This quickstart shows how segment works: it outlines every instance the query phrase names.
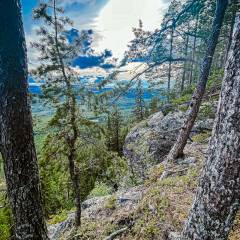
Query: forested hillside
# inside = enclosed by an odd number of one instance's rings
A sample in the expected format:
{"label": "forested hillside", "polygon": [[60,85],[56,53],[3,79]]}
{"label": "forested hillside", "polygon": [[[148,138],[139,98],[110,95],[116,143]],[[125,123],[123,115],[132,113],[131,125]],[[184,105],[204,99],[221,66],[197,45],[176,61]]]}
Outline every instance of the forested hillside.
{"label": "forested hillside", "polygon": [[[159,1],[162,8],[153,13],[154,3],[148,0],[142,0],[144,11],[137,14],[138,4],[135,0],[128,0],[128,8],[132,8],[132,15],[126,23],[122,10],[126,3],[116,0],[100,1],[32,0],[9,0],[0,2],[0,219],[0,240],[15,239],[23,240],[80,239],[205,240],[240,240],[240,127],[240,0],[178,0]],[[116,39],[120,33],[125,44],[124,51]],[[109,8],[112,22],[101,20],[107,18]],[[128,26],[133,18],[136,25]],[[157,25],[153,24],[155,14]]]}

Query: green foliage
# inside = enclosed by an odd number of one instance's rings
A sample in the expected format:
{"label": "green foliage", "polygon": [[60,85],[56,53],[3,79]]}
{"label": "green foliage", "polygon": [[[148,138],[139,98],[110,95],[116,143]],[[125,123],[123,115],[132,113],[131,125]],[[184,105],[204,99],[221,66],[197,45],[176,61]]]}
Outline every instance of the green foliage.
{"label": "green foliage", "polygon": [[8,209],[2,209],[4,210],[0,210],[0,240],[5,240],[10,239],[11,235],[11,219],[10,210]]}
{"label": "green foliage", "polygon": [[67,219],[69,212],[68,210],[64,209],[63,210],[54,215],[50,216],[49,217],[48,223],[51,224],[55,224],[65,221]]}
{"label": "green foliage", "polygon": [[89,197],[89,198],[94,197],[99,197],[109,195],[112,193],[112,190],[110,186],[103,182],[96,182],[95,185],[94,189],[90,192]]}
{"label": "green foliage", "polygon": [[66,163],[62,164],[57,161],[52,160],[48,159],[48,160],[41,156],[40,161],[40,172],[41,182],[42,186],[43,200],[45,211],[48,216],[58,213],[61,209],[66,209],[70,210],[73,206],[73,199],[71,187],[68,174],[67,175]]}
{"label": "green foliage", "polygon": [[[5,240],[10,239],[10,238],[12,234],[11,230],[12,222],[11,209],[10,209],[6,193],[3,191],[4,192],[0,192],[0,240]],[[1,155],[0,157],[0,190],[6,189],[4,177],[3,162]]]}
{"label": "green foliage", "polygon": [[213,118],[214,120],[215,116],[215,112],[213,104],[211,102],[207,102],[203,104],[200,108],[199,114],[198,115],[198,119],[199,119],[203,120],[209,118]]}
{"label": "green foliage", "polygon": [[133,228],[131,233],[134,237],[134,239],[140,238],[143,239],[150,240],[160,236],[163,237],[161,227],[160,229],[161,224],[165,221],[166,210],[168,209],[169,205],[169,201],[167,197],[161,195],[161,193],[158,188],[153,188],[149,193],[147,197],[142,203],[143,204],[139,206],[138,213],[141,217],[136,221],[136,223]]}
{"label": "green foliage", "polygon": [[0,240],[5,240],[10,239],[10,238],[12,235],[11,228],[12,224],[12,220],[11,211],[9,207],[6,203],[6,195],[0,192]]}
{"label": "green foliage", "polygon": [[106,143],[109,151],[113,151],[118,153],[120,157],[122,154],[122,150],[124,142],[125,137],[122,133],[123,124],[123,120],[122,115],[118,108],[115,105],[112,111],[108,113],[107,118],[107,123],[104,130],[106,130],[104,132],[106,139]]}
{"label": "green foliage", "polygon": [[203,143],[207,143],[210,136],[211,136],[211,132],[205,132],[198,134],[192,137],[192,140],[195,142]]}
{"label": "green foliage", "polygon": [[[101,195],[105,195],[111,192],[112,189],[115,185],[120,183],[122,178],[126,173],[127,169],[127,165],[125,160],[118,156],[118,154],[107,150],[104,140],[97,140],[94,145],[83,144],[82,148],[80,142],[76,155],[76,163],[80,172],[80,181],[81,197],[83,202],[88,196]],[[56,138],[54,134],[51,134],[46,138],[44,147],[43,147],[40,159],[40,170],[43,193],[44,203],[47,214],[50,215],[56,214],[63,209],[66,209],[70,210],[74,205],[73,193],[68,168],[68,163],[65,152],[66,150],[65,146],[60,140]]]}
{"label": "green foliage", "polygon": [[0,154],[0,187],[3,182],[4,176],[4,171],[3,160],[1,156]]}
{"label": "green foliage", "polygon": [[42,146],[43,148],[45,138],[48,130],[48,122],[50,121],[51,117],[47,115],[42,116],[38,116],[37,114],[33,116],[33,120],[34,134],[34,138],[37,151],[37,152],[39,155],[42,150]]}
{"label": "green foliage", "polygon": [[[124,161],[116,154],[109,151],[106,147],[105,140],[102,134],[102,130],[101,126],[85,116],[85,112],[91,102],[92,90],[88,87],[87,83],[80,83],[78,75],[71,66],[71,60],[82,54],[86,54],[90,51],[91,35],[91,31],[81,31],[72,41],[68,41],[67,31],[72,24],[71,20],[64,16],[64,11],[60,9],[57,2],[48,0],[47,3],[40,3],[33,13],[34,18],[41,21],[46,24],[41,26],[37,33],[39,37],[39,41],[32,44],[40,53],[40,57],[41,65],[33,72],[35,76],[45,80],[43,87],[43,96],[46,102],[53,107],[54,113],[48,124],[50,131],[44,142],[40,156],[41,180],[43,188],[43,196],[45,208],[48,215],[56,214],[63,209],[69,209],[73,207],[74,199],[80,201],[76,197],[79,193],[82,202],[86,199],[95,186],[96,181],[103,180],[113,183],[117,183],[117,177],[124,167]],[[120,145],[120,136],[120,120],[117,110],[113,116],[115,125],[110,129],[114,130],[112,136],[117,135],[117,145],[115,150],[120,154],[121,150]],[[119,162],[117,168],[115,161]],[[47,29],[44,25],[48,25]]]}
{"label": "green foliage", "polygon": [[176,106],[186,103],[191,100],[191,98],[192,94],[186,94],[182,95],[182,96],[178,98],[174,98],[172,101],[172,103]]}
{"label": "green foliage", "polygon": [[164,165],[162,164],[160,164],[152,168],[149,172],[149,177],[147,181],[146,180],[146,184],[150,184],[157,181],[160,177],[164,171]]}
{"label": "green foliage", "polygon": [[214,69],[211,73],[208,80],[207,85],[207,90],[211,90],[215,88],[216,89],[220,89],[222,81],[224,74],[224,69],[220,68],[222,69]]}
{"label": "green foliage", "polygon": [[92,222],[83,222],[83,223],[77,234],[74,231],[71,235],[69,239],[76,240],[80,239],[83,240],[97,239],[100,236],[97,236],[96,229],[97,227],[97,223],[90,221]]}
{"label": "green foliage", "polygon": [[144,99],[144,90],[143,85],[141,80],[139,79],[137,82],[135,97],[135,105],[133,111],[133,115],[137,122],[139,122],[145,119],[145,118],[148,114],[147,108]]}
{"label": "green foliage", "polygon": [[187,87],[186,87],[180,95],[179,97],[179,94],[172,95],[174,96],[171,98],[171,102],[174,106],[176,108],[180,106],[178,105],[184,105],[179,107],[186,107],[188,104],[192,97],[193,92],[194,90],[194,86],[189,86]]}
{"label": "green foliage", "polygon": [[152,173],[153,175],[153,182],[148,182],[149,186],[148,190],[141,201],[133,215],[134,226],[126,237],[126,239],[142,239],[146,240],[159,239],[164,239],[165,235],[165,230],[171,225],[175,231],[181,231],[182,225],[187,216],[192,200],[192,191],[196,188],[199,172],[199,166],[189,169],[186,175],[169,177],[162,180],[154,177],[162,172],[162,165],[159,165],[158,169]]}
{"label": "green foliage", "polygon": [[149,105],[149,110],[150,114],[151,114],[155,113],[159,111],[159,101],[158,97],[153,97],[150,102]]}
{"label": "green foliage", "polygon": [[115,196],[114,195],[110,197],[107,202],[105,206],[105,208],[112,210],[114,210],[116,208],[117,200]]}

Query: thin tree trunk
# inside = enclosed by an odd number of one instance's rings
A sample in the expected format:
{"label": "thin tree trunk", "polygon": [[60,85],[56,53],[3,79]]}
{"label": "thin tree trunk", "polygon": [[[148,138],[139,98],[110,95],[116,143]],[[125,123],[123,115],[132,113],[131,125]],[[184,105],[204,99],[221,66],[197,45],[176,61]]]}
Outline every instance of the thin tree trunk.
{"label": "thin tree trunk", "polygon": [[8,194],[14,222],[15,239],[34,239],[38,240],[43,239],[48,239],[42,206],[42,202],[39,175],[33,135],[32,119],[28,95],[28,85],[27,80],[28,74],[25,39],[22,21],[20,0],[9,0],[7,1],[0,1],[0,134],[0,148],[4,161],[4,167]]}
{"label": "thin tree trunk", "polygon": [[240,203],[240,114],[240,28],[240,17],[238,17],[234,35],[233,36],[233,42],[226,68],[221,94],[220,102],[219,106],[212,138],[209,145],[208,153],[208,157],[204,167],[196,197],[184,230],[182,234],[182,239],[187,240],[227,240]]}
{"label": "thin tree trunk", "polygon": [[217,5],[213,22],[212,29],[205,55],[201,69],[200,76],[197,86],[192,98],[187,117],[184,123],[176,142],[173,147],[168,156],[168,160],[173,160],[183,155],[183,151],[189,137],[190,133],[192,129],[198,113],[205,90],[207,82],[211,67],[213,57],[220,33],[224,17],[228,4],[228,0],[217,0]]}
{"label": "thin tree trunk", "polygon": [[78,136],[78,132],[76,112],[76,100],[73,92],[72,91],[72,87],[65,70],[65,67],[63,59],[61,55],[59,47],[58,34],[58,24],[56,0],[53,0],[54,21],[55,33],[55,42],[56,50],[63,78],[65,82],[67,89],[67,101],[70,113],[70,122],[72,130],[73,131],[72,136],[68,136],[66,137],[66,141],[69,147],[69,154],[68,158],[69,164],[69,171],[75,197],[75,205],[76,209],[75,218],[75,226],[76,228],[81,226],[81,204],[80,181],[80,173],[78,168],[76,164],[76,145]]}
{"label": "thin tree trunk", "polygon": [[[183,92],[185,86],[186,74],[187,63],[185,60],[184,64],[183,69],[184,67],[183,72],[183,74],[181,84],[181,92]],[[185,51],[184,53],[186,59],[188,55],[189,39],[189,35],[187,34],[185,46]],[[189,28],[189,23],[188,26]]]}
{"label": "thin tree trunk", "polygon": [[139,79],[136,93],[136,106],[137,120],[140,121],[144,120],[145,113],[144,110],[143,92],[142,87],[142,81],[140,80]]}
{"label": "thin tree trunk", "polygon": [[168,94],[167,98],[169,104],[170,101],[170,97],[171,85],[171,80],[172,64],[172,59],[173,45],[173,41],[174,27],[171,28],[171,33],[170,48],[169,56],[170,58],[168,72]]}
{"label": "thin tree trunk", "polygon": [[75,189],[76,191],[76,208],[75,221],[75,225],[77,228],[81,226],[81,217],[82,213],[81,209],[82,205],[81,195],[80,188],[80,174],[78,169],[75,173],[76,175]]}
{"label": "thin tree trunk", "polygon": [[117,108],[116,107],[116,111],[114,115],[116,116],[114,116],[115,120],[115,127],[114,125],[115,129],[115,142],[116,140],[115,145],[116,145],[115,147],[118,154],[120,155],[120,146],[119,139],[120,135],[119,131],[120,129],[120,125],[119,121],[120,121],[119,117],[119,113]]}
{"label": "thin tree trunk", "polygon": [[[232,39],[234,27],[236,15],[236,7],[234,6],[232,17],[231,24],[230,33],[229,33],[230,35],[229,36],[228,43],[226,51],[225,59],[224,63],[225,61],[225,64],[228,58],[228,56],[232,42]],[[235,5],[236,3],[236,1],[238,0],[234,0]]]}
{"label": "thin tree trunk", "polygon": [[[70,162],[73,162],[73,169],[70,171],[73,182],[75,197],[76,214],[75,215],[75,226],[80,228],[81,224],[81,202],[80,183],[80,172],[77,165],[76,164],[76,146],[78,135],[78,129],[76,121],[76,100],[74,96],[70,95],[72,102],[73,103],[69,104],[70,109],[71,113],[71,124],[73,132],[73,135],[70,140],[70,148],[71,158]],[[68,92],[72,91],[71,90],[69,85],[68,88]]]}
{"label": "thin tree trunk", "polygon": [[192,52],[192,60],[190,69],[189,82],[190,87],[192,84],[193,77],[194,63],[196,52],[196,51],[197,35],[196,37],[197,33],[198,27],[199,17],[199,16],[197,15],[196,23],[194,33],[193,49]]}
{"label": "thin tree trunk", "polygon": [[69,164],[69,170],[72,183],[74,192],[75,202],[76,211],[75,214],[75,226],[76,228],[81,226],[81,203],[80,186],[79,171],[76,165],[75,164],[75,152],[72,151],[69,156],[68,158]]}

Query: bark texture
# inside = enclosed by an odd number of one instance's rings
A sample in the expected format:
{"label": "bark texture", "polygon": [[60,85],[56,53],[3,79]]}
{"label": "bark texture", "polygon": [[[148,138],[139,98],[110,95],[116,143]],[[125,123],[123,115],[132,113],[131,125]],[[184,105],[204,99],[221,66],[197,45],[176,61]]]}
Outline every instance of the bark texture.
{"label": "bark texture", "polygon": [[226,67],[225,74],[217,116],[212,138],[210,142],[208,153],[208,157],[205,164],[201,178],[195,201],[192,208],[186,225],[182,235],[182,239],[201,240],[224,240],[228,239],[228,235],[240,204],[240,18],[238,17],[233,38],[233,42]]}
{"label": "bark texture", "polygon": [[220,33],[221,28],[223,23],[224,17],[228,4],[228,0],[217,0],[217,5],[213,22],[212,29],[205,55],[201,68],[200,77],[195,91],[192,98],[189,110],[188,111],[188,115],[175,144],[170,152],[168,156],[168,160],[173,160],[183,155],[183,151],[189,137],[191,131],[194,125],[201,103],[205,90],[210,71],[214,54]]}
{"label": "bark texture", "polygon": [[9,0],[7,1],[0,1],[0,134],[0,150],[4,160],[4,166],[8,195],[13,215],[15,235],[16,239],[48,239],[41,202],[41,194],[37,160],[33,136],[32,120],[28,97],[27,70],[27,62],[25,40],[22,21],[20,0]]}

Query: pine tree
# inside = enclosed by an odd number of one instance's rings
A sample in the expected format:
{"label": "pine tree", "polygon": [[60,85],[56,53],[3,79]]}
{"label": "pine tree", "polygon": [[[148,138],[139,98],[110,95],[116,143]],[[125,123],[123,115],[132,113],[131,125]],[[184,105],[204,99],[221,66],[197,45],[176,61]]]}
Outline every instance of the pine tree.
{"label": "pine tree", "polygon": [[12,212],[14,223],[15,239],[34,239],[39,240],[44,239],[48,239],[43,210],[36,152],[34,142],[32,121],[30,105],[28,95],[28,85],[27,81],[28,75],[26,49],[24,32],[22,20],[20,1],[16,0],[0,1],[0,70],[0,134],[0,150],[4,161],[4,165],[8,196]]}
{"label": "pine tree", "polygon": [[[180,10],[181,8],[181,4],[179,1],[173,0],[171,2],[167,12],[164,17],[163,20],[162,24],[162,28],[165,28],[169,23],[170,22],[172,23],[171,27],[163,33],[163,35],[160,39],[161,43],[159,44],[165,46],[166,49],[168,49],[168,60],[167,79],[167,102],[170,102],[171,83],[172,77],[173,63],[173,59],[175,54],[174,50],[177,48],[174,48],[174,40],[177,36],[176,35],[176,23],[174,22],[174,18]],[[163,57],[159,55],[162,53],[158,53],[158,57]]]}
{"label": "pine tree", "polygon": [[[181,84],[181,92],[183,92],[185,87],[187,75],[188,68],[187,61],[185,61],[183,67],[182,79]],[[184,35],[184,39],[183,39],[185,43],[184,50],[184,56],[187,60],[189,52],[189,36],[187,31],[187,33],[185,37]],[[189,24],[187,26],[189,29]],[[190,30],[186,30],[188,31]]]}
{"label": "pine tree", "polygon": [[157,97],[153,97],[150,102],[149,105],[149,110],[150,114],[151,114],[155,113],[159,111],[159,99]]}
{"label": "pine tree", "polygon": [[123,140],[121,135],[122,123],[123,120],[122,119],[121,113],[116,105],[115,107],[114,105],[112,112],[108,113],[107,120],[107,129],[106,133],[108,150],[110,151],[117,152],[119,156],[122,156]]}
{"label": "pine tree", "polygon": [[189,137],[190,131],[191,131],[197,116],[205,90],[210,71],[213,57],[216,47],[220,33],[221,28],[223,23],[224,16],[228,5],[228,0],[217,0],[217,5],[213,22],[212,29],[205,55],[201,69],[201,73],[199,79],[196,89],[193,95],[187,117],[178,137],[176,142],[173,147],[168,157],[169,160],[173,160],[178,157],[183,155],[183,150],[186,144]]}
{"label": "pine tree", "polygon": [[[76,213],[75,216],[75,226],[78,227],[81,225],[81,205],[80,170],[77,161],[77,150],[84,137],[84,127],[88,127],[92,123],[84,117],[79,104],[83,104],[89,92],[85,86],[79,83],[79,77],[71,67],[72,60],[79,55],[86,53],[89,49],[89,45],[91,41],[89,34],[92,32],[88,31],[83,31],[71,41],[69,41],[66,28],[72,25],[72,21],[63,15],[65,11],[59,5],[57,0],[50,0],[46,3],[40,3],[39,7],[34,10],[34,18],[42,21],[47,27],[42,26],[37,32],[40,37],[39,42],[31,44],[41,53],[39,60],[43,63],[34,71],[35,75],[45,80],[43,88],[45,99],[55,108],[55,114],[50,122],[50,126],[55,130],[51,135],[55,138],[55,142],[63,144],[63,149],[59,147],[59,154],[67,156],[69,173],[75,198]],[[90,140],[86,136],[86,141]]]}
{"label": "pine tree", "polygon": [[239,110],[240,92],[240,20],[240,14],[236,19],[236,24],[233,36],[233,41],[225,71],[225,75],[222,87],[220,102],[217,113],[215,126],[211,140],[209,144],[208,155],[201,177],[195,200],[182,235],[182,239],[191,239],[202,240],[213,239],[224,240],[228,239],[228,235],[238,210],[239,210],[240,188],[239,174],[240,170],[239,158],[240,144],[240,130],[239,128],[240,122]]}
{"label": "pine tree", "polygon": [[146,108],[144,100],[144,91],[141,78],[139,79],[137,83],[136,91],[135,96],[135,106],[133,112],[135,119],[139,122],[143,120],[146,116]]}
{"label": "pine tree", "polygon": [[195,67],[194,62],[196,58],[196,50],[197,38],[197,34],[199,22],[199,16],[198,14],[195,20],[195,23],[193,33],[193,37],[192,50],[191,63],[190,68],[189,81],[189,85],[191,86],[193,82],[193,77],[194,65]]}

